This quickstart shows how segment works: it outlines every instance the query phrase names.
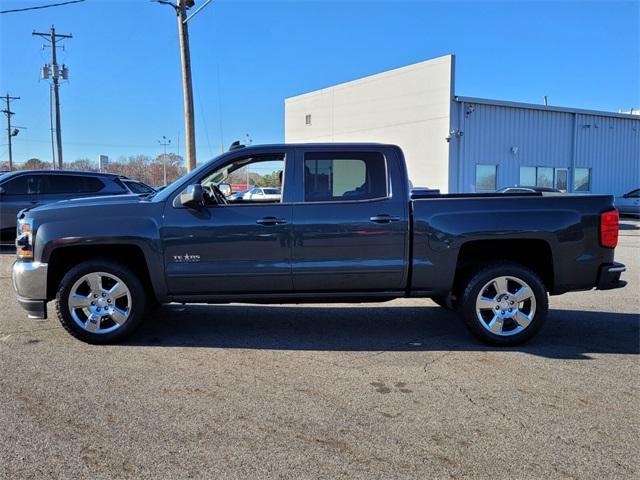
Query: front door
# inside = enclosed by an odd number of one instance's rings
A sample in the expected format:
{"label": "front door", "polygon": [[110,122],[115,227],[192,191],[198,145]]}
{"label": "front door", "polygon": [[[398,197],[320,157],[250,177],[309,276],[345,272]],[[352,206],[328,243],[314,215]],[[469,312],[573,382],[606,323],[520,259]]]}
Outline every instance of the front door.
{"label": "front door", "polygon": [[408,249],[408,202],[406,190],[399,179],[401,175],[392,176],[397,159],[387,158],[377,151],[338,151],[320,150],[301,150],[297,163],[303,198],[293,206],[294,237],[293,256],[293,279],[295,292],[358,291],[380,291],[401,290],[405,287]]}
{"label": "front door", "polygon": [[263,202],[239,199],[239,203],[217,204],[213,200],[204,207],[196,209],[184,208],[168,202],[165,208],[165,219],[162,231],[166,277],[170,295],[203,295],[233,293],[272,293],[292,291],[291,258],[292,207],[283,202],[285,191],[282,184],[282,173],[284,169],[284,155],[256,157],[240,157],[231,161],[231,166],[224,165],[206,173],[195,183],[202,183],[207,190],[217,183],[234,184],[247,181],[265,185],[283,192],[279,199]]}

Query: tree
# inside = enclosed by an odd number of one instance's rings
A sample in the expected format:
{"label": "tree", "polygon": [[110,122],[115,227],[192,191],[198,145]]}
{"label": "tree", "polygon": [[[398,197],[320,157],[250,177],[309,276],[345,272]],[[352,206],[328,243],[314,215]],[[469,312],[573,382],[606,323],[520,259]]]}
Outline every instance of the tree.
{"label": "tree", "polygon": [[274,171],[271,173],[260,176],[257,180],[256,185],[262,187],[280,187],[280,171]]}
{"label": "tree", "polygon": [[37,158],[32,158],[27,161],[23,164],[23,169],[28,170],[42,170],[47,169],[49,168],[49,164]]}
{"label": "tree", "polygon": [[87,158],[79,158],[72,162],[64,165],[64,168],[68,170],[83,171],[95,171],[96,167],[94,163]]}
{"label": "tree", "polygon": [[[164,185],[164,156],[160,155],[154,159],[145,155],[134,155],[127,157],[121,156],[117,162],[112,162],[106,167],[106,172],[125,176],[132,179],[138,180],[153,186]],[[185,174],[185,169],[182,165],[183,161],[182,157],[174,154],[166,154],[167,183],[171,183],[180,177]]]}

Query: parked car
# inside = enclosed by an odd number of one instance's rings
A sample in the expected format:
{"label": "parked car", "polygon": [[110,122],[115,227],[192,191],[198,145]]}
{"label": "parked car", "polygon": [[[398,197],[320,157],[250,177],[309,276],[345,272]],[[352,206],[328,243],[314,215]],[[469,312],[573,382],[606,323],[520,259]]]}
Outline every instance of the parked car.
{"label": "parked car", "polygon": [[117,175],[101,173],[52,170],[38,170],[36,171],[16,171],[2,175],[0,179],[0,238],[3,243],[14,241],[16,234],[16,215],[20,210],[61,200],[80,197],[126,194],[130,193]]}
{"label": "parked car", "polygon": [[[47,318],[46,303],[55,299],[58,319],[70,334],[89,343],[111,343],[130,335],[141,324],[147,305],[159,303],[233,303],[378,302],[403,297],[430,297],[446,308],[458,310],[473,333],[487,343],[506,347],[526,341],[540,330],[548,314],[548,293],[556,295],[571,291],[620,288],[626,284],[619,279],[626,266],[613,261],[618,238],[618,215],[610,195],[558,195],[493,193],[428,195],[411,200],[403,152],[397,146],[374,144],[298,144],[236,148],[203,165],[152,197],[116,196],[75,200],[34,207],[20,214],[13,279],[19,303],[32,317]],[[266,159],[284,166],[284,188],[278,201],[231,204],[217,188],[204,192],[214,178]]]}
{"label": "parked car", "polygon": [[254,202],[275,202],[280,201],[281,196],[281,192],[279,188],[259,187],[254,187],[247,191],[243,195],[243,200],[250,200]]}
{"label": "parked car", "polygon": [[627,215],[640,216],[640,189],[635,189],[621,196],[615,198],[615,204],[620,214]]}
{"label": "parked car", "polygon": [[497,189],[497,193],[558,193],[564,193],[560,190],[555,188],[548,187],[532,186],[515,186],[513,187],[505,187],[498,190]]}
{"label": "parked car", "polygon": [[242,201],[244,194],[248,191],[246,190],[242,190],[240,191],[234,192],[230,194],[226,199],[230,202],[238,202]]}
{"label": "parked car", "polygon": [[135,194],[142,195],[149,195],[155,193],[156,189],[140,181],[127,178],[121,178],[122,183],[127,187],[130,192]]}

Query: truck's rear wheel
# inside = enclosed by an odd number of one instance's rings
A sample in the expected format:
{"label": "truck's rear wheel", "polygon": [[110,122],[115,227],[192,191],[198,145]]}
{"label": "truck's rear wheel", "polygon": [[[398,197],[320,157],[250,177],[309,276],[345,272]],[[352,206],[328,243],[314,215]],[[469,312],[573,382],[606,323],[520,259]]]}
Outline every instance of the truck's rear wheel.
{"label": "truck's rear wheel", "polygon": [[537,333],[545,321],[548,310],[547,292],[543,282],[533,271],[519,264],[505,262],[486,266],[475,273],[466,285],[462,298],[462,311],[465,321],[472,332],[484,342],[499,346],[511,346],[519,344],[529,339]]}
{"label": "truck's rear wheel", "polygon": [[88,343],[102,344],[116,342],[131,334],[141,323],[145,309],[145,291],[137,276],[124,266],[108,260],[97,260],[84,262],[69,270],[60,283],[56,297],[56,309],[58,318],[65,329],[75,337]]}

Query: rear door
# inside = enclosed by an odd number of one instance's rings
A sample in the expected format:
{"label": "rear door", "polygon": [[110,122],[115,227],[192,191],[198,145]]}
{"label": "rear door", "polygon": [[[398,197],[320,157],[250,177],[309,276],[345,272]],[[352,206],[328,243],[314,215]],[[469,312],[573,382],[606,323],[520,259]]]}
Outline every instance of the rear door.
{"label": "rear door", "polygon": [[293,207],[294,238],[292,268],[294,289],[298,292],[398,291],[405,288],[408,260],[409,206],[405,171],[400,157],[393,148],[383,154],[379,149],[359,147],[335,149],[331,147],[304,148],[299,149],[296,159],[298,175],[296,185],[300,185],[299,200]]}

